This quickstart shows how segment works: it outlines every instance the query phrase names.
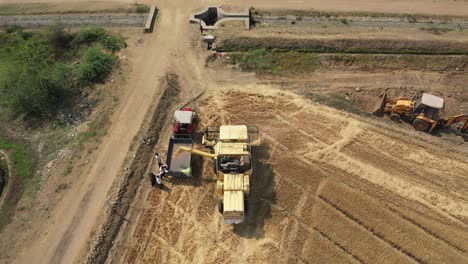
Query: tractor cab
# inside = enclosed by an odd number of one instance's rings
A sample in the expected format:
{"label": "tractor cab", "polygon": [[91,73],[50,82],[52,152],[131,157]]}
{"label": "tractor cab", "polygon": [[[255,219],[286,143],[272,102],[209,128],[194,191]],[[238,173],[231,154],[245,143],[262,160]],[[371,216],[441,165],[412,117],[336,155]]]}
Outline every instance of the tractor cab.
{"label": "tractor cab", "polygon": [[415,101],[414,112],[414,113],[418,115],[423,113],[425,117],[434,120],[438,120],[439,118],[439,112],[444,106],[444,99],[440,97],[426,93],[423,93],[423,95]]}
{"label": "tractor cab", "polygon": [[191,108],[187,107],[180,110],[175,111],[174,115],[173,126],[173,137],[176,138],[191,138],[194,131],[195,125],[194,126],[196,115],[195,113]]}

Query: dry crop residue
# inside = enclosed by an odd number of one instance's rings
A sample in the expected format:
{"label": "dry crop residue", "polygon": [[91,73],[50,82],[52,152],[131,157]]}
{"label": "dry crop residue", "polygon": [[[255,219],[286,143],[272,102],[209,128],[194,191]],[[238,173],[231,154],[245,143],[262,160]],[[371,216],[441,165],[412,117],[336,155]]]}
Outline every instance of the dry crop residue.
{"label": "dry crop residue", "polygon": [[252,151],[255,158],[250,209],[246,222],[236,226],[225,225],[221,215],[217,212],[214,191],[216,184],[211,162],[205,160],[201,179],[190,181],[168,179],[168,191],[153,189],[148,193],[146,206],[139,219],[130,244],[126,245],[124,263],[303,263],[322,262],[371,263],[391,262],[396,263],[463,263],[468,261],[467,250],[468,200],[462,195],[468,192],[467,177],[468,165],[461,156],[440,154],[435,150],[421,147],[404,138],[393,138],[368,125],[325,107],[312,104],[296,96],[279,93],[268,95],[233,91],[219,92],[200,104],[200,127],[224,124],[243,124],[259,126],[263,141],[261,146]]}

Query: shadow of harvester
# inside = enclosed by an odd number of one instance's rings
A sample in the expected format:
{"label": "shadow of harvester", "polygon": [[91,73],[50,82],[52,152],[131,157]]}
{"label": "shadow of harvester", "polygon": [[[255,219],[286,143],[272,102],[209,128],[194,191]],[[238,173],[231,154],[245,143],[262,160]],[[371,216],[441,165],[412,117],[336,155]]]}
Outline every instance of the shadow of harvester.
{"label": "shadow of harvester", "polygon": [[264,223],[266,218],[271,218],[271,205],[276,204],[275,181],[275,176],[272,165],[266,162],[270,157],[270,152],[269,145],[264,143],[258,147],[252,148],[253,166],[253,173],[251,179],[251,189],[250,198],[247,206],[248,210],[246,214],[246,219],[240,224],[234,226],[234,232],[240,236],[247,238],[264,238]]}

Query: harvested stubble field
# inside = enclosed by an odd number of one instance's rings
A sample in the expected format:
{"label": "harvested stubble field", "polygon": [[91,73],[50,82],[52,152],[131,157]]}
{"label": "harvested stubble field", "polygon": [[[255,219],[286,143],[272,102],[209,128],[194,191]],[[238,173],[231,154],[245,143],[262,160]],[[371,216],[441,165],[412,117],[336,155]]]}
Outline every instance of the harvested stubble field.
{"label": "harvested stubble field", "polygon": [[465,195],[468,191],[467,178],[468,165],[464,154],[449,153],[403,135],[397,136],[378,127],[329,108],[312,103],[295,95],[269,90],[258,94],[241,90],[215,93],[199,104],[200,126],[243,123],[260,127],[263,144],[252,152],[255,158],[250,209],[246,222],[236,226],[226,226],[217,210],[214,194],[215,180],[211,162],[205,160],[203,168],[193,180],[181,180],[169,179],[166,183],[168,190],[151,189],[145,197],[145,204],[126,245],[120,245],[122,259],[114,258],[109,262],[140,263],[322,263],[330,262],[351,263],[466,263],[468,247],[468,202]]}

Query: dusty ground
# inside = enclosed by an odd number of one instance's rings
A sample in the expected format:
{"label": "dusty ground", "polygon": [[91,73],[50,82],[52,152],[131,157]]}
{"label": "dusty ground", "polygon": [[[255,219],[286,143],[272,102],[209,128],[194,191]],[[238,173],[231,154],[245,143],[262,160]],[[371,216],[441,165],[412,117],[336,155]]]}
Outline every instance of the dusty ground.
{"label": "dusty ground", "polygon": [[[468,221],[466,174],[468,167],[464,154],[449,153],[408,137],[386,132],[374,125],[370,125],[328,108],[313,104],[294,95],[288,95],[264,85],[252,85],[239,91],[217,92],[200,104],[201,125],[238,124],[242,123],[260,126],[263,144],[253,152],[256,160],[254,164],[255,175],[252,183],[253,195],[247,222],[234,227],[225,225],[216,209],[214,195],[215,179],[210,162],[205,162],[201,178],[192,181],[172,180],[167,181],[168,191],[156,189],[146,190],[142,198],[139,217],[134,225],[135,229],[129,239],[118,246],[118,252],[125,252],[121,259],[113,259],[110,263],[234,263],[269,263],[279,261],[285,263],[349,262],[438,263],[442,262],[461,263],[468,261],[466,240],[468,236],[466,232]],[[253,87],[260,93],[252,92]]]}
{"label": "dusty ground", "polygon": [[[257,158],[254,165],[253,194],[247,221],[237,226],[226,226],[217,210],[214,194],[215,180],[211,162],[205,161],[202,168],[192,180],[169,179],[166,183],[167,189],[163,191],[143,185],[139,191],[121,233],[115,241],[108,263],[275,263],[319,263],[323,262],[386,263],[463,263],[468,261],[467,249],[468,202],[464,196],[466,192],[467,149],[457,141],[451,141],[416,132],[402,124],[387,124],[386,120],[359,117],[318,105],[307,99],[309,94],[341,93],[358,98],[369,96],[385,88],[398,95],[424,90],[453,98],[464,93],[465,73],[454,70],[427,70],[423,67],[410,71],[378,67],[364,71],[357,65],[344,65],[312,73],[274,76],[243,73],[230,69],[221,70],[219,64],[213,64],[203,71],[217,74],[203,84],[209,87],[204,100],[197,104],[201,122],[200,127],[224,124],[244,124],[260,126],[263,144],[252,153]],[[460,101],[464,107],[467,101],[448,99],[455,107],[445,111],[449,113],[460,111]],[[166,144],[163,138],[157,146],[164,151]]]}
{"label": "dusty ground", "polygon": [[[21,229],[22,243],[17,243],[7,260],[16,263],[67,263],[80,262],[95,227],[106,204],[107,192],[114,181],[120,174],[125,157],[150,105],[154,104],[160,90],[158,79],[170,70],[180,75],[182,91],[180,101],[191,99],[202,89],[207,89],[205,100],[198,103],[202,125],[226,123],[245,123],[259,126],[265,143],[255,151],[257,173],[253,180],[254,193],[247,223],[234,227],[224,225],[215,207],[213,174],[209,163],[205,162],[199,177],[188,181],[173,181],[166,183],[171,191],[165,192],[149,188],[147,181],[143,181],[134,202],[108,261],[112,263],[165,263],[272,262],[378,262],[463,263],[468,261],[467,249],[468,202],[464,196],[467,191],[466,180],[468,167],[464,148],[446,144],[443,140],[378,121],[347,115],[303,99],[307,86],[290,89],[301,96],[286,91],[282,93],[284,80],[260,79],[251,74],[203,68],[206,54],[199,45],[192,45],[198,27],[188,25],[188,15],[196,9],[216,2],[161,1],[157,3],[161,11],[153,35],[132,35],[129,48],[125,51],[132,69],[124,88],[123,100],[116,109],[107,135],[103,138],[95,157],[76,176],[76,183],[50,211],[49,218],[42,218]],[[459,1],[395,1],[390,4],[384,1],[290,1],[238,1],[237,5],[266,7],[313,8],[330,10],[433,13],[459,15],[468,15],[468,3]],[[330,87],[350,88],[349,83],[366,83],[374,88],[382,83],[396,82],[394,76],[403,72],[359,72],[345,73],[338,71],[311,76],[317,83],[327,79]],[[433,84],[439,73],[419,71],[407,78],[417,85]],[[164,149],[170,132],[168,124],[157,148]],[[406,79],[398,79],[405,86]]]}

